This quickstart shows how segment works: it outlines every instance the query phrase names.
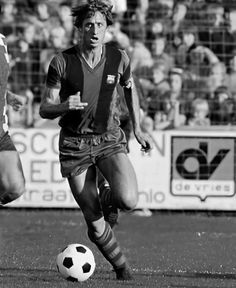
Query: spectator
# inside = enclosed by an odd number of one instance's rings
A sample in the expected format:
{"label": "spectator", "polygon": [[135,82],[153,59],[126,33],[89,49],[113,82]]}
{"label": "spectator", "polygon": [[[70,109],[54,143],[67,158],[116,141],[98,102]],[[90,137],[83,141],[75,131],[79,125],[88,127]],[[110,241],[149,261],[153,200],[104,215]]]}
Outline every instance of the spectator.
{"label": "spectator", "polygon": [[[160,104],[159,102],[166,92],[170,90],[170,87],[169,82],[167,78],[167,73],[165,65],[163,62],[158,62],[153,65],[152,70],[152,81],[150,81],[149,85],[145,85],[146,90],[150,90],[149,91],[147,95],[148,107],[149,115],[153,118],[155,114],[155,113],[158,109]],[[141,83],[144,85],[143,81]]]}
{"label": "spectator", "polygon": [[151,134],[153,133],[154,127],[154,120],[149,116],[147,115],[143,117],[141,123],[141,127],[142,131],[150,135]]}
{"label": "spectator", "polygon": [[191,126],[201,126],[203,127],[210,126],[210,121],[208,117],[209,113],[209,107],[207,99],[197,98],[192,102],[191,109],[191,115],[189,119],[188,120],[188,125]]}
{"label": "spectator", "polygon": [[152,43],[152,52],[153,62],[160,62],[165,63],[166,67],[165,67],[167,74],[174,66],[174,58],[170,55],[165,52],[166,44],[166,38],[164,34],[158,34]]}
{"label": "spectator", "polygon": [[205,18],[205,25],[200,28],[199,33],[199,39],[203,45],[208,47],[212,51],[214,52],[221,62],[222,61],[225,65],[228,70],[230,60],[231,60],[233,54],[234,44],[234,36],[228,28],[227,24],[225,20],[225,11],[223,5],[220,3],[208,3],[205,8],[205,12],[203,15]]}
{"label": "spectator", "polygon": [[227,16],[228,24],[227,22],[228,26],[229,32],[232,33],[234,40],[235,43],[236,35],[236,6],[232,5],[231,5],[227,14],[228,18]]}
{"label": "spectator", "polygon": [[169,120],[168,122],[167,115],[164,110],[159,110],[155,112],[154,117],[154,130],[156,131],[160,130],[164,130],[168,128],[169,127],[171,127],[171,124]]}
{"label": "spectator", "polygon": [[158,34],[166,34],[172,30],[171,27],[171,18],[172,14],[173,2],[172,0],[168,1],[154,1],[149,1],[149,5],[146,16],[146,26],[147,44],[150,48],[149,44],[151,44]]}
{"label": "spectator", "polygon": [[188,25],[188,23],[184,22],[181,27],[182,40],[182,44],[179,47],[177,51],[175,60],[176,64],[184,68],[186,68],[190,63],[190,59],[189,55],[192,49],[196,48],[198,44],[198,39],[197,28],[193,26]]}
{"label": "spectator", "polygon": [[[152,119],[157,118],[163,123],[165,118],[169,121],[169,114],[164,111],[164,95],[169,95],[168,88],[170,84],[167,73],[174,67],[182,67],[183,73],[184,86],[181,90],[179,101],[180,115],[185,114],[188,120],[189,102],[196,98],[206,98],[210,106],[210,112],[215,100],[215,92],[219,86],[226,86],[231,94],[231,98],[236,99],[236,64],[235,50],[236,28],[236,7],[232,2],[224,1],[204,1],[182,0],[178,1],[168,0],[125,0],[119,1],[115,0],[114,11],[117,17],[108,35],[109,42],[127,50],[132,60],[132,69],[141,82],[145,98],[151,100],[148,104]],[[75,30],[73,30],[73,20],[70,14],[71,1],[62,0],[58,1],[12,0],[0,0],[3,4],[0,31],[7,35],[8,46],[10,54],[12,68],[10,79],[13,91],[28,95],[27,104],[34,98],[32,103],[38,103],[35,97],[39,99],[45,73],[52,54],[62,49],[73,43]],[[11,122],[17,123],[24,122],[24,111],[18,115],[11,115]],[[156,110],[162,109],[160,114],[156,116]],[[150,108],[154,102],[154,108]]]}
{"label": "spectator", "polygon": [[137,0],[127,0],[127,11],[123,14],[122,25],[121,29],[129,38],[133,38],[132,35],[137,30],[137,26],[141,30],[139,31],[145,39],[146,31],[146,12],[148,8],[149,2],[149,0],[141,0],[143,1]]}
{"label": "spectator", "polygon": [[127,12],[127,1],[125,0],[112,0],[113,4],[112,12],[116,15],[117,19],[117,20],[122,21],[123,18],[125,13]]}
{"label": "spectator", "polygon": [[56,53],[66,48],[67,46],[66,33],[65,29],[61,26],[59,26],[54,28],[50,31],[49,42],[49,47],[48,47],[44,49],[40,52],[40,58],[41,70],[44,76],[46,74],[48,70],[49,64],[55,54]]}
{"label": "spectator", "polygon": [[210,94],[213,87],[213,85],[208,83],[211,83],[213,78],[214,78],[212,73],[216,68],[221,65],[219,60],[217,56],[207,47],[200,45],[197,39],[197,29],[193,30],[189,27],[187,30],[183,31],[183,44],[180,46],[176,60],[177,63],[181,63],[181,66],[184,67],[185,72],[184,72],[186,80],[186,89],[191,92],[189,94],[195,94],[195,96],[191,96],[191,98],[199,96],[202,93],[206,94],[207,90]]}
{"label": "spectator", "polygon": [[130,48],[130,40],[128,36],[121,30],[121,24],[119,21],[115,20],[113,24],[109,27],[109,32],[108,30],[105,36],[105,42],[110,42],[111,44],[118,45],[121,49],[125,49],[128,52]]}
{"label": "spectator", "polygon": [[[230,64],[230,68],[226,76],[226,85],[231,93],[234,99],[236,99],[236,54],[235,54],[233,58],[231,59]],[[236,51],[234,52],[236,53]]]}
{"label": "spectator", "polygon": [[187,1],[176,1],[174,6],[173,8],[173,12],[171,18],[172,22],[171,25],[172,29],[172,33],[178,33],[181,25],[184,20],[187,13],[188,7]]}
{"label": "spectator", "polygon": [[219,86],[223,86],[226,85],[227,79],[226,67],[224,63],[222,62],[217,62],[213,64],[212,64],[210,68],[210,73],[208,77],[206,79],[206,91],[209,95],[209,98],[214,98],[214,94],[216,90]]}
{"label": "spectator", "polygon": [[139,26],[137,26],[135,31],[133,31],[133,36],[129,53],[131,60],[131,68],[134,74],[138,75],[136,76],[141,76],[145,75],[145,72],[153,65],[153,61],[152,56],[150,51],[146,46],[143,41],[143,36],[140,32]]}
{"label": "spectator", "polygon": [[[61,25],[64,29],[66,33],[65,33],[64,37],[64,41],[67,47],[68,47],[73,44],[74,40],[74,29],[73,18],[71,15],[71,6],[69,2],[68,1],[64,1],[59,4],[58,13],[59,20]],[[50,35],[49,36],[50,38]]]}
{"label": "spectator", "polygon": [[[163,97],[159,99],[159,106],[156,111],[151,111],[150,115],[155,121],[155,129],[159,130],[160,129],[175,128],[186,124],[186,117],[185,113],[187,112],[187,102],[184,96],[182,88],[183,88],[183,70],[179,68],[173,68],[171,71],[169,76],[170,90],[163,95]],[[149,109],[148,112],[149,114]]]}
{"label": "spectator", "polygon": [[210,111],[211,111],[210,116],[212,126],[213,125],[231,125],[236,124],[236,118],[235,111],[236,113],[235,106],[235,102],[233,99],[231,94],[226,86],[221,86],[216,89],[216,90],[214,94],[214,100],[212,103]]}
{"label": "spectator", "polygon": [[29,16],[29,20],[31,23],[31,25],[34,25],[36,29],[36,37],[41,41],[48,41],[49,37],[49,33],[53,27],[58,27],[56,26],[60,25],[59,19],[55,5],[51,5],[45,0],[41,0],[43,1],[38,1],[34,2],[33,10],[34,12],[33,14]]}
{"label": "spectator", "polygon": [[15,63],[12,69],[10,78],[13,92],[22,94],[27,95],[31,98],[37,97],[40,98],[41,96],[42,75],[40,71],[40,49],[44,48],[46,44],[35,39],[36,31],[36,27],[29,22],[25,22],[23,28],[22,26],[23,31],[18,40],[15,44],[15,48],[12,52],[12,56]]}
{"label": "spectator", "polygon": [[209,75],[211,70],[214,65],[219,63],[219,59],[216,56],[209,48],[200,45],[195,48],[192,49],[189,54],[189,64],[187,68],[190,73],[198,78],[199,77],[204,77]]}
{"label": "spectator", "polygon": [[209,73],[209,66],[215,63],[220,61],[215,54],[208,48],[203,45],[199,45],[198,35],[198,31],[197,27],[189,26],[188,23],[184,23],[182,30],[183,29],[182,33],[183,41],[182,45],[179,46],[176,57],[176,62],[182,67],[189,70],[190,72],[197,76],[207,76]]}
{"label": "spectator", "polygon": [[2,0],[1,3],[1,14],[0,28],[1,33],[7,38],[8,44],[13,41],[15,40],[16,31],[15,30],[15,24],[14,26],[16,11],[17,9],[15,4],[15,0],[5,1]]}
{"label": "spectator", "polygon": [[[142,18],[146,16],[146,12],[149,6],[149,0],[141,0],[143,1],[137,0],[127,0],[127,10],[124,14],[124,18],[123,16],[124,22],[124,26],[126,26],[127,27],[131,20],[131,22],[142,24],[141,25],[145,23],[145,21],[146,20]],[[126,31],[126,33],[128,32],[130,31]],[[119,2],[117,0],[115,1]],[[140,22],[138,21],[141,20]],[[143,20],[144,22],[142,22]],[[140,15],[141,14],[143,15]]]}

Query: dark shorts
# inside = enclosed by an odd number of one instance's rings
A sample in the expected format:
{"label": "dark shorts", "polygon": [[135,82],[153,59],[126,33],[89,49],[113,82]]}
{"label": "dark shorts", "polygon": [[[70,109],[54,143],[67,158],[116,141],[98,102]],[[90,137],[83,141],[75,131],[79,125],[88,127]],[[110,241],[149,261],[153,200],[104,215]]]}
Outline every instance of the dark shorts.
{"label": "dark shorts", "polygon": [[8,133],[9,132],[7,132],[2,135],[1,134],[0,143],[0,152],[3,151],[16,151],[16,150],[15,146]]}
{"label": "dark shorts", "polygon": [[119,129],[117,130],[97,135],[92,134],[88,134],[72,135],[65,131],[61,130],[60,134],[59,145],[59,149],[60,153],[59,156],[61,167],[61,172],[63,177],[69,177],[78,175],[82,173],[86,170],[92,165],[96,165],[99,161],[118,153],[127,153],[126,146],[126,140],[124,132]]}

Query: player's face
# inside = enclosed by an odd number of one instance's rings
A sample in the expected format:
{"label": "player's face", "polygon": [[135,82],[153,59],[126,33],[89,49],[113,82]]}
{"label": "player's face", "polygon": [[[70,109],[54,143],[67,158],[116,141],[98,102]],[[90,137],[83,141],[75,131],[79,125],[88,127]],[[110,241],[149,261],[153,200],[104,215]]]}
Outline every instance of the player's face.
{"label": "player's face", "polygon": [[83,44],[88,48],[95,48],[101,45],[102,45],[107,27],[107,24],[105,16],[101,13],[97,11],[93,16],[84,20],[81,30]]}

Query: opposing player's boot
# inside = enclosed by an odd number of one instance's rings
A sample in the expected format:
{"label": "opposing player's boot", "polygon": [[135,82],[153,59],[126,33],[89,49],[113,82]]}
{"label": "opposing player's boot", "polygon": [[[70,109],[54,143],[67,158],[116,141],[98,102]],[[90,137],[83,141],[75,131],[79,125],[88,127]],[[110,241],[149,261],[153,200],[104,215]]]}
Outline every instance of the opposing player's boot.
{"label": "opposing player's boot", "polygon": [[118,224],[119,212],[118,208],[114,206],[112,199],[112,195],[111,190],[109,184],[104,181],[99,185],[99,192],[101,204],[104,216],[105,221],[106,221],[110,224],[111,228]]}

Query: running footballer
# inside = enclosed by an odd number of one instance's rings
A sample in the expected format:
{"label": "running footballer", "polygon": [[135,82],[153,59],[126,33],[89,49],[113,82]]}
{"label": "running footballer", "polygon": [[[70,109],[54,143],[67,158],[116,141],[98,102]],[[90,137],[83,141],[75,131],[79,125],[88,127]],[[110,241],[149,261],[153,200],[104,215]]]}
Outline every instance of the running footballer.
{"label": "running footballer", "polygon": [[[40,115],[44,118],[53,119],[60,116],[59,124],[61,127],[59,143],[59,155],[62,176],[67,178],[74,197],[81,209],[88,227],[88,237],[96,245],[103,255],[112,264],[118,280],[132,280],[131,270],[123,253],[107,220],[107,208],[113,207],[128,211],[132,210],[137,205],[137,181],[133,166],[127,156],[126,145],[126,139],[124,133],[120,128],[119,114],[120,115],[119,97],[117,90],[118,84],[123,87],[127,105],[133,125],[134,134],[142,149],[148,152],[151,147],[149,140],[142,134],[139,123],[139,103],[132,77],[130,66],[130,61],[125,51],[104,44],[104,37],[108,26],[112,24],[112,7],[109,1],[101,0],[80,1],[80,4],[71,10],[75,20],[75,25],[78,29],[80,40],[77,45],[55,55],[49,66],[45,91],[40,108]],[[107,194],[99,197],[97,190],[98,172],[103,175],[109,184],[111,190],[106,190]]]}

